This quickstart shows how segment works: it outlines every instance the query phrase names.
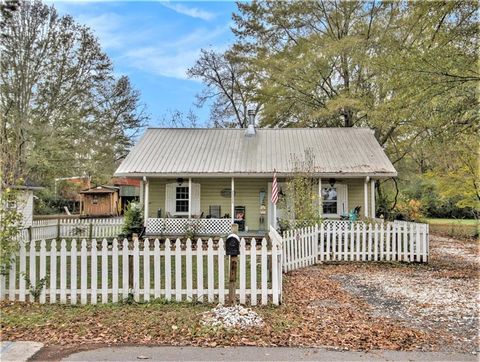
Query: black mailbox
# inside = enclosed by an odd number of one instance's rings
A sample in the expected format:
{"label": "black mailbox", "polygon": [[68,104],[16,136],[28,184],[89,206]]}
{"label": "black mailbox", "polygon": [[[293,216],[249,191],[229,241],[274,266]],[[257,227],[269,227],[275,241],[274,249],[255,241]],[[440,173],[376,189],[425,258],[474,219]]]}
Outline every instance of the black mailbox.
{"label": "black mailbox", "polygon": [[234,256],[238,256],[240,253],[240,238],[235,234],[231,234],[227,236],[226,241],[226,255]]}

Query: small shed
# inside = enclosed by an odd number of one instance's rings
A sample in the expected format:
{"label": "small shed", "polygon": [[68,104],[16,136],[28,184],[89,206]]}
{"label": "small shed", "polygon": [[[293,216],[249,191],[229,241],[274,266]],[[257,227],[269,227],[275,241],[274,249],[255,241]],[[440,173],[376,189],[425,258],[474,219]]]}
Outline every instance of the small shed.
{"label": "small shed", "polygon": [[[17,210],[22,216],[22,227],[25,228],[31,227],[33,222],[34,200],[34,191],[44,189],[42,187],[28,183],[24,185],[8,185],[6,186],[17,190],[18,195],[16,200],[12,203],[8,203],[5,205],[0,205],[2,207],[11,207]],[[0,187],[0,196],[3,190]]]}
{"label": "small shed", "polygon": [[119,187],[101,185],[96,187],[80,191],[81,197],[81,215],[85,217],[102,216],[118,216],[120,211],[119,198]]}

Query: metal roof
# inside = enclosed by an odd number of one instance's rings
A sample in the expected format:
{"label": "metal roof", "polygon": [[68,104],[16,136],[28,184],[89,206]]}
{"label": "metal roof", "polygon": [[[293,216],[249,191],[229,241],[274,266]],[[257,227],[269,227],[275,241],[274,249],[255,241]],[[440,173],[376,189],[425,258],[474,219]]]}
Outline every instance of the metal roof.
{"label": "metal roof", "polygon": [[294,159],[304,159],[306,151],[313,155],[313,173],[320,176],[368,176],[387,177],[396,176],[397,172],[377,141],[372,130],[364,128],[269,128],[256,129],[255,136],[246,137],[244,129],[193,129],[149,128],[117,169],[115,176],[206,176],[270,176],[275,168],[279,176],[292,174],[296,171]]}

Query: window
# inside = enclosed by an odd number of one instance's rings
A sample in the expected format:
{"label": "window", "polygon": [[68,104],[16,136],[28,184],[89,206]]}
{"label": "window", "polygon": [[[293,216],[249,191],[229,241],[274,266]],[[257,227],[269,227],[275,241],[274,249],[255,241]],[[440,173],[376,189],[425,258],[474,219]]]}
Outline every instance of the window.
{"label": "window", "polygon": [[337,202],[338,200],[337,188],[335,187],[327,187],[322,189],[323,214],[337,214],[338,212]]}
{"label": "window", "polygon": [[94,195],[93,197],[92,204],[98,204],[98,199],[97,195]]}
{"label": "window", "polygon": [[175,199],[176,201],[176,212],[180,213],[184,212],[188,212],[189,196],[189,188],[185,186],[177,186],[176,189]]}

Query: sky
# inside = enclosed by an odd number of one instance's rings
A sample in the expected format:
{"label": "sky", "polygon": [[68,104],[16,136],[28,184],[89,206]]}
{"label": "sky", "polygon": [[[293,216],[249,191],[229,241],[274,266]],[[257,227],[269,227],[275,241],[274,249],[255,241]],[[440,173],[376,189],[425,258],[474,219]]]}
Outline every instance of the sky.
{"label": "sky", "polygon": [[102,1],[80,0],[76,1],[54,0],[48,2],[53,4],[61,14],[70,14],[78,22],[91,28],[99,39],[103,49],[113,61],[115,72],[118,76],[127,75],[135,88],[141,92],[141,100],[146,106],[151,117],[149,126],[159,126],[162,117],[175,110],[186,113],[191,109],[198,115],[199,125],[208,125],[209,107],[197,108],[194,103],[196,94],[204,87],[199,80],[189,79],[186,74],[187,69],[193,65],[202,48],[224,50],[234,41],[230,28],[232,24],[231,15],[236,8],[234,1],[187,2],[159,1],[142,2],[138,1]]}

